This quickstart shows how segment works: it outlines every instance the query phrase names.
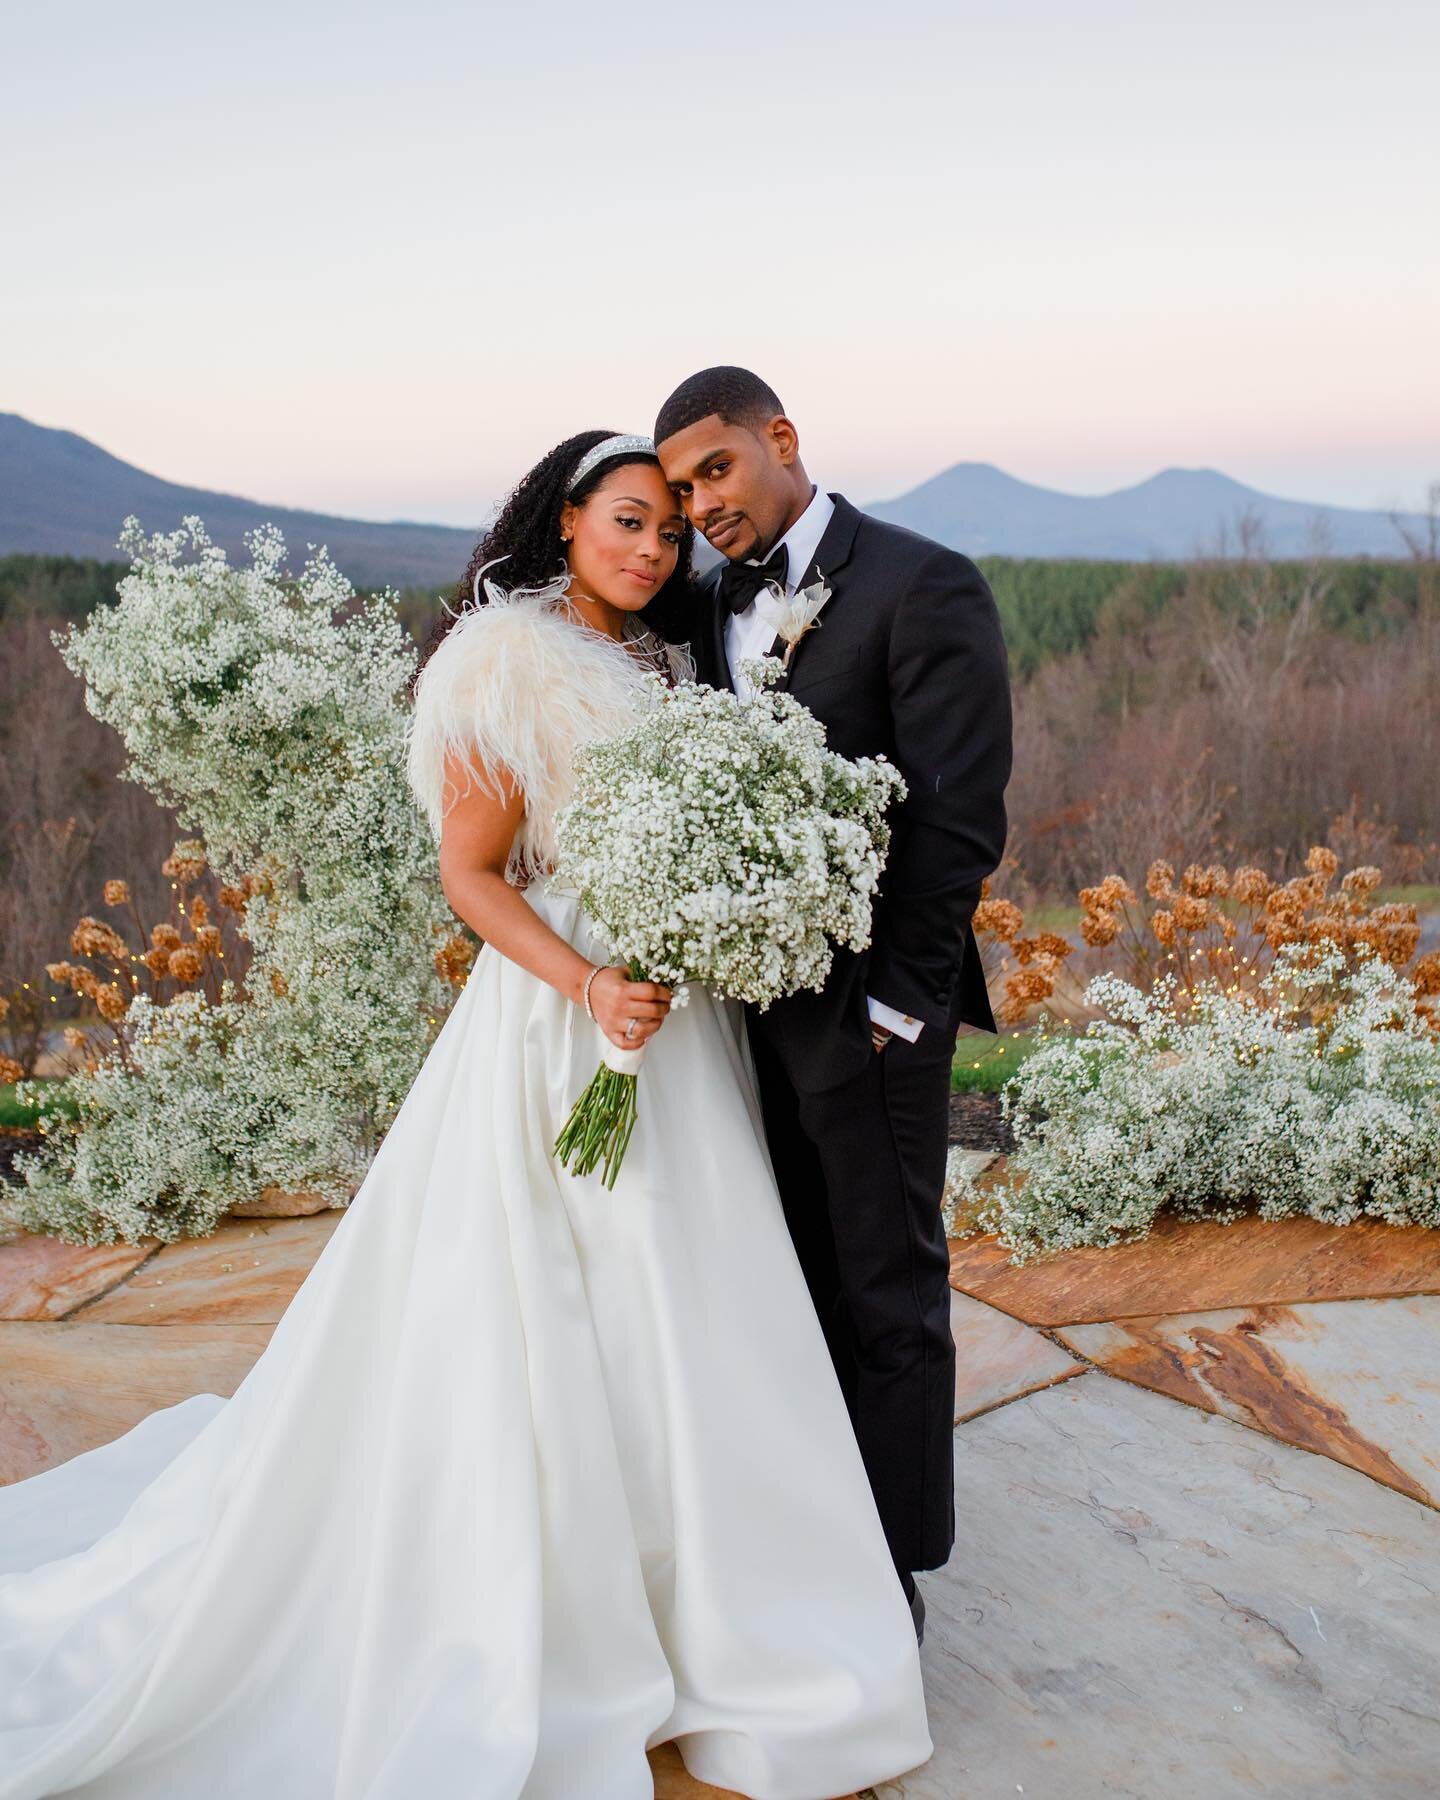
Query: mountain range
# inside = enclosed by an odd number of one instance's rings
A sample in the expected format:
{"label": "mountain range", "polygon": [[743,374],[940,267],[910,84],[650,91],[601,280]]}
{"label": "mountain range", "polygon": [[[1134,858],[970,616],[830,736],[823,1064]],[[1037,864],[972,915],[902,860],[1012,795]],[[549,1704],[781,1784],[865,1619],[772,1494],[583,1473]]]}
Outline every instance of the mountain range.
{"label": "mountain range", "polygon": [[[1331,555],[1392,558],[1405,553],[1395,522],[1384,513],[1272,497],[1213,470],[1168,469],[1135,486],[1097,497],[1077,496],[1020,481],[988,463],[959,463],[897,498],[867,505],[866,510],[971,554],[1164,562],[1235,546],[1242,520],[1253,520],[1265,553],[1278,557],[1301,555],[1320,546]],[[201,516],[213,540],[233,556],[243,554],[243,533],[266,521],[278,525],[297,561],[309,543],[325,544],[337,564],[358,586],[450,586],[465,567],[477,533],[451,527],[406,521],[375,523],[304,511],[172,483],[134,467],[72,432],[39,426],[14,413],[0,413],[0,555],[22,552],[114,559],[119,525],[131,513],[150,531],[174,529],[187,513]]]}
{"label": "mountain range", "polygon": [[244,555],[243,534],[266,522],[281,529],[294,564],[303,559],[308,543],[326,544],[334,561],[357,586],[452,586],[466,566],[478,533],[445,526],[409,522],[373,523],[293,509],[172,483],[140,470],[72,432],[39,426],[13,413],[0,413],[0,555],[22,552],[62,554],[106,560],[119,558],[115,543],[124,518],[133,513],[147,531],[174,530],[185,515],[199,515],[213,541],[234,558]]}
{"label": "mountain range", "polygon": [[[1310,503],[1267,495],[1212,469],[1169,468],[1134,486],[1096,497],[1073,495],[1023,482],[988,463],[959,463],[894,500],[869,505],[866,510],[970,554],[1135,561],[1172,561],[1236,548],[1243,521],[1253,521],[1256,546],[1274,558],[1303,556],[1318,550],[1332,556],[1393,558],[1406,554],[1402,537],[1389,513]],[[1416,529],[1420,520],[1407,514],[1402,521]]]}

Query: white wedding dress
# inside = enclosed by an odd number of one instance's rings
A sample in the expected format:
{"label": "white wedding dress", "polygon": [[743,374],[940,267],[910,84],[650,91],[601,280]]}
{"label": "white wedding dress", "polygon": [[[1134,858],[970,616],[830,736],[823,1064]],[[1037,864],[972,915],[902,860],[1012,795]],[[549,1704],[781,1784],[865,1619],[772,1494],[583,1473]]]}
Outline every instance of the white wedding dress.
{"label": "white wedding dress", "polygon": [[[234,1397],[200,1395],[155,1413],[119,1439],[0,1492],[0,1789],[5,1800],[63,1793],[129,1800],[637,1800],[654,1792],[645,1749],[674,1738],[697,1778],[763,1800],[821,1800],[909,1770],[931,1754],[914,1632],[773,1184],[737,1009],[697,988],[652,1042],[640,1080],[640,1119],[614,1191],[560,1170],[550,1147],[600,1053],[597,1030],[559,993],[485,947],[353,1201]],[[637,699],[631,655],[566,620],[549,599],[515,596],[487,618],[462,615],[422,677],[410,770],[433,819],[440,749],[463,739],[509,762],[528,787],[522,854],[544,848],[573,745]],[[588,958],[608,961],[576,899],[531,885],[526,900]]]}

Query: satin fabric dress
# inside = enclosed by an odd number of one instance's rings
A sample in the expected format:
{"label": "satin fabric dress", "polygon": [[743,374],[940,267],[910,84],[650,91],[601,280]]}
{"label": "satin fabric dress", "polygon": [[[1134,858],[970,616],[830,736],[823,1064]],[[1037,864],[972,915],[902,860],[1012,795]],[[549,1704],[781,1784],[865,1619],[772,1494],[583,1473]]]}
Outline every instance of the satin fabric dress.
{"label": "satin fabric dress", "polygon": [[[143,1800],[640,1800],[654,1793],[645,1750],[673,1738],[697,1778],[763,1800],[821,1800],[910,1770],[931,1754],[914,1632],[829,1358],[783,1219],[764,1140],[738,1008],[694,987],[646,1051],[637,1127],[614,1190],[559,1168],[551,1146],[598,1060],[600,1037],[579,1008],[485,946],[353,1201],[234,1396],[199,1395],[153,1414],[119,1439],[0,1491],[0,1798],[64,1794]],[[576,896],[529,886],[525,900],[584,956],[608,960]]]}

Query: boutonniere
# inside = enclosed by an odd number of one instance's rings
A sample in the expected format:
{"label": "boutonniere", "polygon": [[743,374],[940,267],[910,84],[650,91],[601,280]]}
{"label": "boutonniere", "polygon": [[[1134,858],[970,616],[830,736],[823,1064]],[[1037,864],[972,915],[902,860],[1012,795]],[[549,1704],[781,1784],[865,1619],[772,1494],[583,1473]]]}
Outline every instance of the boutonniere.
{"label": "boutonniere", "polygon": [[779,584],[771,581],[756,599],[756,605],[767,624],[771,624],[786,645],[781,666],[787,671],[794,652],[801,638],[818,624],[818,615],[831,597],[831,591],[825,584],[822,575],[813,584],[797,590],[792,596],[786,596]]}

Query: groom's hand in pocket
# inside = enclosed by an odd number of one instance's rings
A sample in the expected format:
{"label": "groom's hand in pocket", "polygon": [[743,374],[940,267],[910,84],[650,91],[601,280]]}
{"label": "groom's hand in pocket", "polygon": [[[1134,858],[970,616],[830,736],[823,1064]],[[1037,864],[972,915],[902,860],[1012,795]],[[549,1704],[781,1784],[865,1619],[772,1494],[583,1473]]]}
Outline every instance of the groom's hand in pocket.
{"label": "groom's hand in pocket", "polygon": [[[657,983],[631,981],[624,966],[604,967],[594,980],[591,991],[591,1006],[605,1036],[620,1048],[637,1049],[659,1030],[670,1010],[673,992],[667,987]],[[627,1031],[632,1018],[635,1022],[633,1029]]]}

